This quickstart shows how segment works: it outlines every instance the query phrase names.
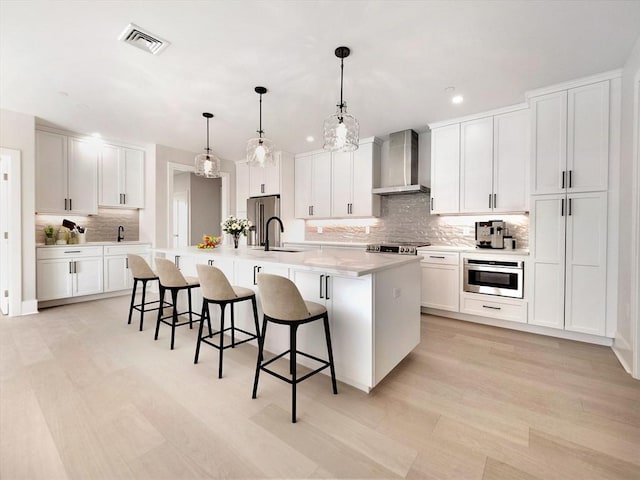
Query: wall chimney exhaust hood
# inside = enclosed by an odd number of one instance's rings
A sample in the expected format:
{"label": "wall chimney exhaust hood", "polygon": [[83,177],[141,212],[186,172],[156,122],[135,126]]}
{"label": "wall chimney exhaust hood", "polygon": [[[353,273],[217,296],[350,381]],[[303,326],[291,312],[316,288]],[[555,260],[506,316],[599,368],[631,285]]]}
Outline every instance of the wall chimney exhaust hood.
{"label": "wall chimney exhaust hood", "polygon": [[383,195],[388,195],[418,193],[429,193],[429,188],[419,184],[418,178],[418,134],[412,130],[405,130],[390,134],[389,147],[389,160],[386,166],[386,171],[381,175],[382,181],[381,187],[372,189],[372,194]]}

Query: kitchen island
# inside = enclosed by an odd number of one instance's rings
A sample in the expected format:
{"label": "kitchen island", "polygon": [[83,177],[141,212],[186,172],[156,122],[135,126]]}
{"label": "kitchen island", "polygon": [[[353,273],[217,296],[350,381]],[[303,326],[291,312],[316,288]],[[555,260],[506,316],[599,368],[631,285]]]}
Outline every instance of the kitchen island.
{"label": "kitchen island", "polygon": [[[235,249],[228,245],[209,250],[192,247],[173,249],[156,249],[154,255],[174,260],[184,275],[196,276],[195,264],[211,264],[221,269],[232,284],[250,288],[258,293],[256,277],[259,272],[286,276],[295,283],[305,299],[325,305],[329,314],[335,366],[337,379],[368,393],[376,385],[404,358],[419,344],[420,336],[420,256],[380,254],[340,249],[307,250],[296,252],[257,249],[249,247]],[[308,324],[298,330],[298,349],[326,359],[326,346],[321,324]],[[278,353],[288,349],[288,328],[275,325],[270,330],[265,347],[267,351]],[[238,304],[236,308],[236,325],[252,332],[254,328],[249,306]],[[194,293],[194,306],[200,304],[200,294],[197,289]],[[212,318],[218,318],[217,309],[211,308]]]}

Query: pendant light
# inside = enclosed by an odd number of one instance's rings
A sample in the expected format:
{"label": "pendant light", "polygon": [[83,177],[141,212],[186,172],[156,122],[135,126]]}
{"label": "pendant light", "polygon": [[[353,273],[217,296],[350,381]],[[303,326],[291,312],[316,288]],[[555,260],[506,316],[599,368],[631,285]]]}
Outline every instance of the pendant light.
{"label": "pendant light", "polygon": [[195,161],[195,173],[196,175],[208,178],[216,178],[220,177],[220,159],[214,154],[209,146],[209,119],[213,118],[213,114],[205,112],[201,115],[207,119],[207,145],[204,152],[196,156]]}
{"label": "pendant light", "polygon": [[250,139],[247,144],[247,161],[249,166],[255,166],[262,167],[275,165],[275,161],[273,153],[273,142],[270,140],[262,137],[264,132],[262,128],[262,95],[267,93],[267,88],[258,85],[254,90],[259,94],[259,130],[256,132],[259,133],[259,137]]}
{"label": "pendant light", "polygon": [[340,101],[337,107],[336,113],[331,115],[324,120],[324,149],[332,152],[339,151],[353,151],[359,148],[359,124],[356,118],[352,115],[347,113],[347,107],[346,103],[343,99],[343,81],[344,59],[350,55],[350,48],[343,46],[336,48],[335,56],[341,59]]}

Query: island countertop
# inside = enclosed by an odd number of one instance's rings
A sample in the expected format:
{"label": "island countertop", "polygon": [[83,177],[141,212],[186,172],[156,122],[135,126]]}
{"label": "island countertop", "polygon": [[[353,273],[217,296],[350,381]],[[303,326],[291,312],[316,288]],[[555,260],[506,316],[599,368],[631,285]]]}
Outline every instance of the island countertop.
{"label": "island countertop", "polygon": [[371,253],[363,251],[326,248],[292,252],[279,251],[275,250],[266,251],[262,248],[252,247],[240,247],[236,249],[232,246],[223,245],[212,249],[200,249],[194,246],[178,248],[157,248],[152,251],[160,252],[166,255],[200,255],[210,257],[230,258],[236,260],[245,260],[276,264],[293,267],[297,269],[320,270],[326,272],[348,276],[358,277],[384,270],[420,261],[422,256],[414,255],[406,255]]}

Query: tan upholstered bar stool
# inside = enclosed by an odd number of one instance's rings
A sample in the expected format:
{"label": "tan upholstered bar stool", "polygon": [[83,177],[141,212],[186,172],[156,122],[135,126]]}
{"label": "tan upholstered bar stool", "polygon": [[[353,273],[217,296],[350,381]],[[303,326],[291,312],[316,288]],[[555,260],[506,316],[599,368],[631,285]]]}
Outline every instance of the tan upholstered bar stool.
{"label": "tan upholstered bar stool", "polygon": [[[262,370],[292,385],[292,422],[296,424],[296,385],[304,380],[328,367],[330,368],[333,393],[337,395],[337,388],[331,343],[327,310],[323,305],[313,302],[305,301],[294,283],[287,278],[269,274],[258,274],[257,279],[264,316],[261,334],[258,341],[259,347],[252,398],[256,399],[259,376],[259,372]],[[296,345],[296,333],[299,326],[317,320],[323,320],[328,354],[328,361],[297,350]],[[290,326],[290,349],[266,361],[262,361],[267,322]],[[299,354],[320,363],[320,367],[297,379],[296,370],[296,357]],[[290,353],[290,379],[267,368],[268,365],[287,354]]]}
{"label": "tan upholstered bar stool", "polygon": [[[199,318],[195,321],[201,320],[201,316],[192,312],[192,303],[191,290],[200,286],[198,278],[193,277],[184,277],[174,263],[169,260],[162,258],[155,258],[156,267],[158,271],[160,295],[160,301],[164,302],[164,298],[166,290],[171,291],[172,301],[172,314],[169,316],[163,316],[164,304],[163,302],[158,311],[154,340],[158,339],[160,323],[164,323],[171,326],[171,349],[174,349],[175,327],[189,324],[191,329],[193,326],[193,316],[195,315]],[[182,290],[186,290],[188,297],[188,312],[178,312],[178,308],[177,304],[178,294]],[[189,321],[178,322],[178,316],[189,313]]]}
{"label": "tan upholstered bar stool", "polygon": [[[196,267],[203,294],[203,300],[201,316],[202,320],[200,324],[194,361],[194,365],[198,363],[201,343],[203,342],[219,350],[218,378],[222,378],[223,364],[223,351],[227,348],[234,348],[238,345],[258,338],[259,330],[256,297],[255,293],[252,289],[236,286],[232,286],[223,272],[214,266],[199,264]],[[235,303],[251,300],[256,332],[252,333],[235,326],[235,318],[234,307]],[[209,308],[210,303],[221,305],[220,327],[219,331],[211,332],[211,318]],[[231,326],[225,329],[225,309],[227,305],[231,305]],[[231,344],[224,345],[224,333],[228,330],[231,335]],[[208,321],[209,333],[203,335],[204,319]],[[236,332],[242,333],[246,338],[236,342]],[[219,344],[210,340],[219,335]]]}
{"label": "tan upholstered bar stool", "polygon": [[[159,280],[158,276],[150,267],[143,257],[133,254],[127,254],[127,266],[131,271],[134,282],[132,292],[130,308],[128,318],[128,324],[131,324],[133,311],[136,310],[140,312],[139,332],[143,330],[144,313],[146,312],[158,310],[159,306],[154,308],[146,308],[150,305],[159,304],[160,300],[150,302],[146,302],[146,291],[147,283],[151,281]],[[135,299],[138,282],[142,282],[142,296],[141,303],[135,305]],[[171,304],[165,302],[166,307]]]}

